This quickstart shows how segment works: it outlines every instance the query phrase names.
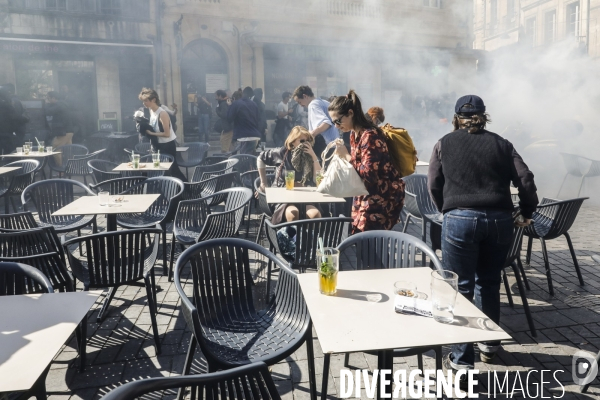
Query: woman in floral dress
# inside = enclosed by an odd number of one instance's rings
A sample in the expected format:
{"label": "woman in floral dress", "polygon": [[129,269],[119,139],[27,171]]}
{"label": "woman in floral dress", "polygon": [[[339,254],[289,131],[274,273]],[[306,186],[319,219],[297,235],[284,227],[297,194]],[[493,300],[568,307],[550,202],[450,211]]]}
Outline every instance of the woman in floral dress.
{"label": "woman in floral dress", "polygon": [[352,233],[374,230],[391,230],[398,221],[403,206],[404,196],[404,183],[392,162],[389,154],[384,133],[376,126],[365,118],[359,98],[352,89],[347,96],[340,96],[335,98],[328,108],[331,119],[338,128],[344,132],[351,131],[351,153],[342,145],[337,146],[336,152],[339,156],[348,160],[353,166],[362,179],[369,194],[367,195],[354,197],[352,212],[353,223]]}

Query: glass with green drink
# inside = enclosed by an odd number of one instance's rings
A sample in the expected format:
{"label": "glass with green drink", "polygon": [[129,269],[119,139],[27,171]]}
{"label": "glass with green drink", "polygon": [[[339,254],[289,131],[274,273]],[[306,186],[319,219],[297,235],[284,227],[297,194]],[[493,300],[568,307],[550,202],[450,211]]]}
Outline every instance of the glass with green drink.
{"label": "glass with green drink", "polygon": [[322,294],[329,295],[334,295],[337,290],[337,281],[339,266],[339,252],[336,248],[326,247],[317,249],[317,265],[319,281],[319,289]]}

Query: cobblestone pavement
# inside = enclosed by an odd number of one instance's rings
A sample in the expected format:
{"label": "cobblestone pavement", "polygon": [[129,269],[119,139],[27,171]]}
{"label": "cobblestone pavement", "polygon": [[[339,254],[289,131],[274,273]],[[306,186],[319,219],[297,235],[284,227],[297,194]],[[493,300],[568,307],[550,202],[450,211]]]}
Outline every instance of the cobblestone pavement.
{"label": "cobblestone pavement", "polygon": [[[572,356],[578,349],[596,353],[600,348],[600,266],[594,264],[589,255],[600,251],[600,207],[587,205],[582,208],[571,233],[586,285],[582,288],[578,284],[566,242],[563,238],[548,242],[550,261],[554,279],[555,297],[549,297],[539,242],[534,244],[531,265],[524,265],[531,287],[527,294],[538,332],[535,338],[530,335],[516,284],[510,272],[509,279],[515,305],[511,309],[502,288],[502,325],[514,339],[504,342],[503,347],[492,365],[477,362],[476,367],[481,371],[479,388],[480,398],[488,398],[486,370],[511,371],[511,390],[518,371],[539,370],[563,371],[556,374],[566,391],[563,399],[585,399],[600,398],[600,379],[595,380],[588,394],[580,394],[571,377]],[[158,304],[158,326],[162,341],[162,355],[156,356],[154,349],[144,288],[133,286],[123,287],[118,290],[107,317],[100,325],[94,321],[100,303],[95,306],[88,328],[87,367],[86,372],[80,373],[72,366],[77,358],[73,338],[56,356],[47,379],[47,386],[51,399],[95,399],[123,383],[145,378],[177,375],[182,371],[184,360],[191,334],[180,314],[179,299],[174,285],[161,275],[162,266],[157,265]],[[306,351],[304,346],[294,354],[272,368],[272,375],[283,399],[309,399]],[[541,398],[540,394],[534,396],[541,380],[545,380],[543,396],[562,396],[561,386],[548,373],[543,377],[538,373],[530,374],[528,385],[525,374],[520,375],[532,398]],[[340,370],[343,366],[343,355],[332,355],[328,393],[331,398],[338,398]],[[351,368],[376,368],[376,358],[361,353],[350,355]],[[396,358],[394,367],[408,370],[417,368],[417,358]],[[318,340],[315,336],[317,383],[321,381],[323,357]],[[425,355],[425,368],[434,369],[434,361],[433,353]],[[411,224],[408,231],[412,234],[420,236],[420,225]],[[199,373],[205,366],[200,358],[193,368]],[[249,236],[255,237],[258,224],[255,218]],[[523,398],[521,392],[517,391],[513,398]],[[171,393],[164,398],[174,398]]]}

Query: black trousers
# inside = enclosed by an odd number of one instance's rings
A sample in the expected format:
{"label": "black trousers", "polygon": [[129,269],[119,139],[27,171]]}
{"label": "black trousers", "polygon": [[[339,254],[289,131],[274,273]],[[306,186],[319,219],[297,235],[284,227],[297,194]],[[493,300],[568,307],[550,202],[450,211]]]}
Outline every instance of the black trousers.
{"label": "black trousers", "polygon": [[153,145],[154,150],[160,150],[160,154],[167,154],[173,156],[173,163],[170,168],[166,175],[174,177],[179,179],[183,181],[183,182],[187,182],[187,178],[181,171],[177,163],[176,152],[176,141],[172,139],[172,141],[164,143],[158,143],[157,145]]}

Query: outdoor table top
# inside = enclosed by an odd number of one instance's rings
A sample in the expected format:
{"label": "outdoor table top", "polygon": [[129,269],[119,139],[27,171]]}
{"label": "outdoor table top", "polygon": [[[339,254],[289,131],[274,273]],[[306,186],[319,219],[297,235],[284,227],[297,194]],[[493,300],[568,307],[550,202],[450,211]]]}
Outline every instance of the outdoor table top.
{"label": "outdoor table top", "polygon": [[176,151],[179,152],[185,152],[189,150],[189,147],[176,147]]}
{"label": "outdoor table top", "polygon": [[299,204],[304,203],[308,204],[321,203],[332,203],[336,202],[340,203],[345,202],[345,198],[340,198],[318,192],[316,192],[316,187],[296,187],[292,190],[287,190],[285,187],[281,188],[265,187],[267,203],[272,204],[279,204],[283,203],[292,204]]}
{"label": "outdoor table top", "polygon": [[0,297],[0,363],[0,392],[21,391],[30,389],[68,339],[79,323],[100,296],[103,291],[90,291],[88,292],[64,292],[60,293],[4,296]]}
{"label": "outdoor table top", "polygon": [[416,164],[416,166],[429,166],[429,163],[424,161],[417,161]]}
{"label": "outdoor table top", "polygon": [[41,158],[48,157],[54,155],[61,154],[61,152],[58,152],[54,151],[50,153],[48,152],[42,152],[44,153],[30,151],[29,154],[21,153],[16,153],[4,154],[3,157],[24,158]]}
{"label": "outdoor table top", "polygon": [[518,189],[514,187],[512,187],[511,185],[510,190],[511,195],[518,195]]}
{"label": "outdoor table top", "polygon": [[243,138],[239,138],[236,140],[242,142],[247,141],[256,141],[256,140],[260,141],[260,137],[241,137]]}
{"label": "outdoor table top", "polygon": [[0,175],[5,174],[19,169],[22,167],[0,167]]}
{"label": "outdoor table top", "polygon": [[461,294],[457,294],[454,323],[450,324],[437,323],[433,318],[401,314],[394,312],[394,282],[401,280],[415,283],[420,294],[425,293],[430,300],[430,289],[431,269],[427,267],[420,268],[405,268],[338,272],[337,295],[329,296],[320,294],[318,275],[313,273],[299,274],[298,279],[321,346],[324,353],[335,353],[407,348],[412,347],[441,345],[510,339],[511,337],[488,318]]}
{"label": "outdoor table top", "polygon": [[165,171],[170,169],[172,162],[161,162],[159,167],[154,167],[152,162],[140,163],[140,169],[133,169],[129,162],[125,162],[114,168],[113,171],[117,172],[126,171],[128,172],[133,171],[137,171],[141,172],[148,171]]}
{"label": "outdoor table top", "polygon": [[122,134],[112,133],[104,137],[108,139],[127,139],[134,136],[138,136],[140,134],[136,133],[126,133]]}
{"label": "outdoor table top", "polygon": [[97,196],[82,196],[71,203],[56,211],[51,215],[53,216],[86,215],[111,214],[144,213],[158,198],[160,194],[140,194],[138,195],[122,195],[123,199],[120,203],[113,204],[106,206],[100,206]]}

